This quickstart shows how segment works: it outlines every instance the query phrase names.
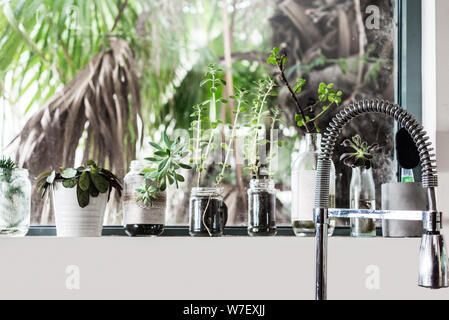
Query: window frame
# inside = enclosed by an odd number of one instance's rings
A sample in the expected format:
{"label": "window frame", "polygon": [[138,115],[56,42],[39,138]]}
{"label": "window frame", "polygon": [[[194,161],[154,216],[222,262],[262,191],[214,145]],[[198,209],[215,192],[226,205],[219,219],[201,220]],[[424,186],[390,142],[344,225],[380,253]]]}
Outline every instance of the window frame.
{"label": "window frame", "polygon": [[[422,12],[421,14],[422,5],[421,0],[396,0],[395,7],[396,46],[395,59],[395,102],[409,111],[414,115],[419,122],[422,122],[422,76],[421,72],[422,60],[421,46],[422,40]],[[56,235],[56,227],[53,225],[49,226],[41,225],[31,225],[27,236],[51,236]],[[163,236],[189,236],[188,225],[166,225]],[[104,225],[103,230],[103,236],[126,236],[122,226],[118,225]],[[247,236],[247,226],[225,226],[224,235],[233,236]],[[294,236],[291,226],[277,226],[278,231],[277,236]],[[349,228],[345,227],[335,228],[335,235],[340,236],[344,236],[349,234]],[[415,177],[420,181],[421,173],[420,166],[415,169]],[[401,178],[401,172],[398,164],[398,182]],[[381,230],[379,228],[376,233],[381,234]],[[397,123],[395,125],[395,132],[398,128]]]}

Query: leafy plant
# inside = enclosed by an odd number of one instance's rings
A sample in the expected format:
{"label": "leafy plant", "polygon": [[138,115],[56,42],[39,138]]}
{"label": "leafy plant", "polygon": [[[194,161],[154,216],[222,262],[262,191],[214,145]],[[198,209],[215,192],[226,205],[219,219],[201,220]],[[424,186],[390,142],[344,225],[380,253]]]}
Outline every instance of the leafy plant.
{"label": "leafy plant", "polygon": [[17,167],[16,163],[10,158],[5,158],[3,157],[0,161],[1,176],[2,180],[8,183],[12,182],[11,181],[12,174],[13,172]]}
{"label": "leafy plant", "polygon": [[276,123],[279,122],[280,110],[280,109],[276,107],[271,110],[271,114],[270,119],[271,119],[270,134],[270,141],[269,139],[270,147],[270,152],[267,159],[268,163],[268,170],[267,172],[269,179],[272,179],[275,173],[274,169],[273,168],[273,161],[275,158],[277,153],[275,151],[275,143],[277,143],[277,147],[281,147],[283,142],[279,141],[275,142],[274,132]]}
{"label": "leafy plant", "polygon": [[231,96],[229,97],[237,101],[237,105],[236,110],[233,111],[234,116],[234,120],[231,126],[231,134],[229,138],[229,142],[227,143],[225,142],[221,144],[221,147],[226,150],[224,161],[218,164],[221,166],[221,170],[216,178],[216,182],[215,186],[219,187],[224,177],[225,170],[231,166],[228,163],[230,154],[233,150],[233,144],[236,137],[236,131],[239,127],[238,126],[239,117],[241,113],[247,111],[247,102],[245,98],[247,91],[241,90],[237,87],[234,87],[235,91],[237,95]]}
{"label": "leafy plant", "polygon": [[167,185],[175,184],[176,188],[178,188],[178,182],[184,182],[184,177],[177,172],[182,168],[185,169],[190,169],[192,167],[180,161],[188,154],[183,143],[181,143],[181,139],[179,136],[172,142],[164,132],[163,137],[164,146],[151,142],[148,143],[155,149],[153,158],[152,156],[144,159],[152,163],[152,166],[143,169],[141,173],[144,177],[143,186],[137,190],[138,194],[137,201],[147,205],[151,206],[153,200],[159,198],[159,192],[166,190]]}
{"label": "leafy plant", "polygon": [[1,159],[0,160],[0,181],[5,182],[7,185],[5,193],[5,198],[9,200],[9,201],[13,201],[15,195],[22,195],[23,193],[21,186],[15,186],[11,185],[13,172],[17,169],[17,166],[15,162],[10,158],[3,158]]}
{"label": "leafy plant", "polygon": [[220,120],[216,120],[216,107],[218,103],[226,104],[227,100],[220,98],[216,98],[219,87],[226,85],[226,82],[217,76],[222,72],[214,65],[209,65],[206,75],[206,79],[201,82],[200,86],[209,85],[210,99],[206,100],[200,104],[193,106],[194,112],[190,115],[193,119],[191,123],[191,129],[193,133],[193,137],[190,148],[193,154],[191,162],[195,164],[197,175],[197,186],[200,186],[202,174],[206,169],[206,162],[212,151],[219,146],[213,142],[218,126],[224,123]]}
{"label": "leafy plant", "polygon": [[[288,61],[286,52],[281,50],[279,47],[275,47],[271,50],[271,54],[267,60],[267,64],[275,65],[280,73],[280,78],[287,88],[291,96],[295,103],[298,112],[295,116],[295,121],[299,127],[304,127],[308,133],[313,132],[321,132],[317,124],[317,120],[334,104],[338,106],[341,102],[342,91],[333,91],[334,84],[332,82],[328,84],[321,82],[317,91],[318,95],[318,101],[315,103],[305,108],[301,105],[298,95],[301,93],[303,88],[306,84],[306,80],[302,78],[298,78],[294,86],[292,87],[285,74],[287,61]],[[319,108],[320,111],[315,115],[315,108]]]}
{"label": "leafy plant", "polygon": [[359,135],[355,135],[352,139],[345,139],[341,145],[345,147],[350,148],[354,151],[352,152],[345,153],[341,155],[340,159],[345,165],[353,168],[358,167],[364,167],[367,169],[371,168],[372,164],[371,163],[375,153],[381,153],[383,149],[376,143],[369,146],[367,142],[363,142]]}
{"label": "leafy plant", "polygon": [[259,177],[259,171],[262,164],[260,157],[259,148],[261,146],[265,146],[267,142],[265,138],[261,133],[263,130],[264,119],[271,113],[266,107],[267,98],[271,95],[276,95],[272,91],[275,85],[271,78],[267,78],[259,81],[257,84],[257,89],[256,96],[253,102],[250,112],[249,132],[247,140],[247,145],[245,155],[248,164],[246,169],[250,171],[252,177],[258,179]]}
{"label": "leafy plant", "polygon": [[89,203],[90,197],[98,197],[99,194],[109,192],[108,199],[112,188],[115,188],[120,197],[121,195],[122,187],[118,178],[111,171],[98,167],[97,165],[93,160],[89,160],[85,166],[81,166],[77,168],[61,168],[59,172],[54,170],[41,173],[38,177],[37,189],[41,191],[41,196],[44,196],[49,186],[53,185],[56,182],[60,182],[64,188],[76,188],[78,204],[82,208],[86,207]]}

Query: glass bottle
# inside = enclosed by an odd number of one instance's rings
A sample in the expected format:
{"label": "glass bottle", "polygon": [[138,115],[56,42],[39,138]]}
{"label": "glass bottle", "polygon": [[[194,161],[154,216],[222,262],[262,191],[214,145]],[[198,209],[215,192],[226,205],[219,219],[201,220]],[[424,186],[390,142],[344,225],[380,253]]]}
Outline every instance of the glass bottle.
{"label": "glass bottle", "polygon": [[248,194],[248,234],[251,236],[274,236],[276,233],[276,193],[275,184],[272,179],[266,179],[262,180],[258,179],[252,179],[250,182],[250,187],[247,192]]}
{"label": "glass bottle", "polygon": [[[317,133],[306,133],[305,138],[306,145],[304,149],[293,163],[292,168],[291,184],[292,188],[292,208],[291,217],[293,230],[296,236],[315,236],[315,225],[313,219],[313,215],[318,158],[320,149],[321,138],[321,134]],[[329,200],[329,207],[335,207],[335,167],[331,161],[331,174]],[[330,218],[328,231],[328,235],[332,235],[335,227],[335,220]]]}
{"label": "glass bottle", "polygon": [[221,236],[223,233],[225,225],[227,221],[227,207],[222,196],[223,188],[207,187],[194,187],[191,192],[189,210],[189,232],[191,236]]}
{"label": "glass bottle", "polygon": [[28,170],[16,168],[17,169],[10,170],[0,169],[0,236],[24,236],[28,231],[30,223],[31,197],[31,183],[28,177]]}
{"label": "glass bottle", "polygon": [[144,161],[135,160],[131,161],[130,172],[126,174],[124,179],[123,200],[123,223],[126,233],[130,236],[157,236],[163,233],[165,221],[166,201],[166,192],[159,192],[158,198],[152,200],[152,205],[150,206],[143,205],[141,202],[137,202],[138,193],[136,189],[141,188],[144,178],[140,173],[148,164]]}
{"label": "glass bottle", "polygon": [[[352,169],[352,175],[350,185],[350,209],[368,209],[375,210],[376,203],[375,196],[375,185],[373,177],[372,169],[367,169],[364,167],[357,167]],[[351,218],[351,236],[356,237],[376,237],[376,219],[360,218]]]}

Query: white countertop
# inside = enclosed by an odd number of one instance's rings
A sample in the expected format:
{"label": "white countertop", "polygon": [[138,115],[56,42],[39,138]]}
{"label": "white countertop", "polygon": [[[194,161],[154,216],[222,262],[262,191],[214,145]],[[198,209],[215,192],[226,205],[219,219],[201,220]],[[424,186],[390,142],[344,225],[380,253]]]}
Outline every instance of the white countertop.
{"label": "white countertop", "polygon": [[[261,238],[239,237],[203,238],[179,237],[139,238],[116,237],[86,238],[27,237],[0,239],[0,299],[314,299],[314,238],[279,237]],[[449,289],[429,290],[417,286],[417,268],[420,239],[390,239],[380,238],[362,239],[335,237],[329,239],[328,276],[328,299],[449,299]],[[74,278],[79,271],[79,289],[67,289],[74,286]]]}

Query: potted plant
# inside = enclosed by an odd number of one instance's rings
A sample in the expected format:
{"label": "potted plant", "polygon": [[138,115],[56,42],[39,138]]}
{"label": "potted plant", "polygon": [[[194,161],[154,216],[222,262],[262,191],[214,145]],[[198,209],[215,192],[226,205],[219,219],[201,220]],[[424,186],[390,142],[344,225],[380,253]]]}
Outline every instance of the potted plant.
{"label": "potted plant", "polygon": [[124,213],[124,226],[126,233],[130,236],[146,235],[155,236],[162,234],[165,222],[166,200],[166,187],[173,184],[178,188],[179,182],[183,182],[184,178],[179,172],[180,169],[191,169],[191,166],[183,163],[182,160],[188,153],[185,149],[185,144],[181,142],[181,138],[178,137],[172,142],[164,132],[163,137],[163,145],[156,144],[155,142],[149,142],[150,146],[155,150],[152,157],[145,158],[146,161],[140,161],[136,160],[131,162],[131,171],[124,177],[123,207]]}
{"label": "potted plant", "polygon": [[[367,142],[363,142],[359,135],[356,135],[350,139],[344,139],[342,146],[352,149],[351,152],[345,153],[341,155],[340,160],[347,166],[352,167],[352,173],[350,185],[350,209],[365,209],[376,210],[375,184],[373,177],[372,166],[371,161],[373,160],[374,154],[382,152],[382,148],[377,144],[372,144],[370,147]],[[356,237],[372,237],[376,236],[376,220],[367,218],[351,218],[351,236]]]}
{"label": "potted plant", "polygon": [[120,197],[122,188],[119,180],[111,171],[98,167],[93,160],[89,160],[85,166],[81,166],[77,168],[62,168],[58,171],[53,170],[39,174],[37,187],[43,197],[50,186],[53,192],[57,236],[66,237],[92,237],[101,236],[104,212],[113,187]]}
{"label": "potted plant", "polygon": [[[258,82],[258,89],[251,109],[250,110],[249,133],[247,137],[247,142],[245,155],[248,165],[246,169],[250,172],[251,178],[248,190],[248,234],[252,236],[271,236],[276,234],[276,192],[274,180],[272,179],[274,172],[272,162],[275,158],[274,135],[274,129],[280,112],[278,108],[273,108],[270,115],[270,111],[266,107],[268,97],[273,94],[274,82],[269,78]],[[265,175],[261,176],[262,170],[262,161],[260,153],[260,148],[265,148],[268,142],[270,146],[270,152],[267,158],[268,165],[268,169]],[[265,139],[266,134],[264,127],[265,120],[269,115],[271,120],[270,133],[270,137],[268,141]]]}
{"label": "potted plant", "polygon": [[0,161],[0,236],[24,236],[28,231],[30,223],[31,193],[31,183],[28,177],[28,171],[25,169],[18,168],[15,162],[10,159],[2,158]]}
{"label": "potted plant", "polygon": [[[306,106],[300,102],[299,95],[306,84],[306,80],[302,78],[296,79],[296,83],[292,86],[287,79],[286,72],[286,68],[288,60],[286,52],[275,46],[266,62],[275,66],[279,74],[279,79],[286,87],[297,109],[295,120],[298,126],[306,131],[305,136],[306,145],[303,152],[298,153],[297,158],[293,160],[291,181],[292,189],[292,225],[294,232],[297,236],[315,236],[315,226],[313,220],[313,214],[314,202],[309,200],[314,198],[316,179],[318,157],[320,148],[321,135],[317,120],[332,108],[332,106],[337,106],[341,103],[342,91],[335,91],[333,83],[320,83],[317,91],[318,97],[317,101],[311,105]],[[329,207],[335,207],[335,169],[333,163],[331,169],[330,200]],[[333,227],[336,223],[332,220],[329,227],[329,235],[333,234]]]}
{"label": "potted plant", "polygon": [[223,180],[225,171],[229,167],[230,153],[232,150],[238,121],[240,113],[246,110],[244,97],[247,92],[235,87],[236,95],[230,97],[237,102],[237,106],[234,112],[234,122],[230,126],[231,134],[227,142],[221,142],[220,147],[225,150],[225,157],[223,161],[218,164],[218,174],[215,179],[215,183],[213,187],[205,187],[201,186],[204,177],[209,165],[208,160],[211,154],[219,146],[215,142],[215,137],[219,129],[225,125],[221,120],[215,120],[215,112],[217,103],[224,104],[228,102],[224,99],[220,98],[217,99],[216,95],[219,87],[225,85],[225,81],[218,76],[221,70],[210,64],[207,74],[207,78],[201,83],[201,86],[209,86],[210,99],[194,106],[193,119],[191,123],[191,129],[193,133],[193,137],[191,145],[192,157],[191,162],[194,163],[197,176],[197,184],[192,190],[190,198],[189,213],[189,233],[193,236],[222,236],[227,219],[227,207],[223,200],[221,184]]}

